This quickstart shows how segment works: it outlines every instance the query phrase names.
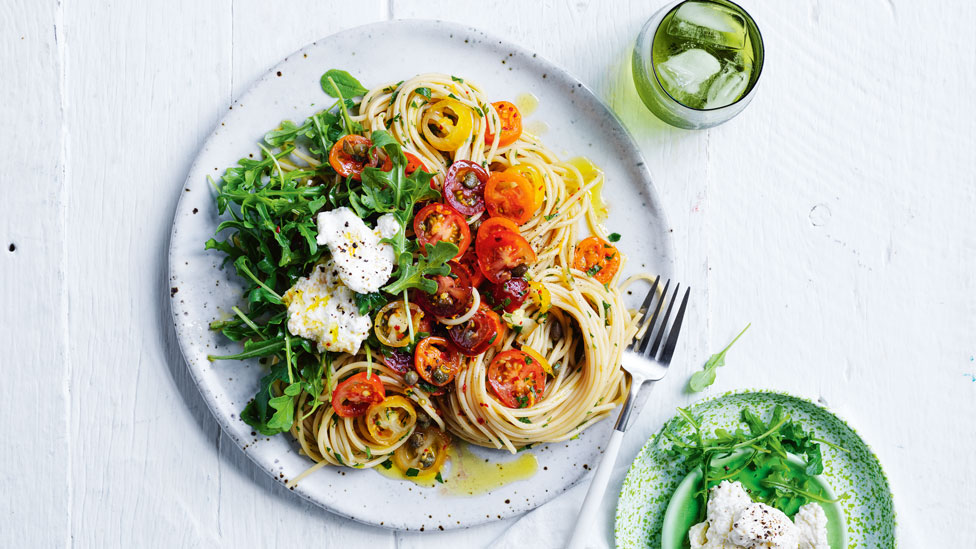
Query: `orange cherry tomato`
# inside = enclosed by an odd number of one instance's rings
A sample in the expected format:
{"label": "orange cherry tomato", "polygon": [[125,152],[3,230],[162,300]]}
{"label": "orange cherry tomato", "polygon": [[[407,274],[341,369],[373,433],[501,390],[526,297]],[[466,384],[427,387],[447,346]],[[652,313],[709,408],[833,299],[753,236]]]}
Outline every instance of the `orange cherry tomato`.
{"label": "orange cherry tomato", "polygon": [[443,387],[450,383],[460,370],[461,364],[460,356],[454,344],[442,337],[433,336],[422,339],[417,345],[415,352],[415,369],[423,380],[437,387]]}
{"label": "orange cherry tomato", "polygon": [[373,146],[371,140],[364,136],[353,134],[349,134],[339,139],[333,146],[329,154],[329,162],[332,168],[342,177],[351,177],[355,180],[361,180],[361,173],[367,167],[380,167],[384,171],[390,171],[392,167],[392,160],[383,153],[368,150]]}
{"label": "orange cherry tomato", "polygon": [[537,168],[529,164],[517,164],[505,170],[506,173],[514,173],[523,177],[530,182],[534,190],[533,197],[533,205],[532,209],[533,213],[539,209],[543,204],[545,197],[545,184],[543,176]]}
{"label": "orange cherry tomato", "polygon": [[487,380],[490,389],[504,406],[511,408],[527,408],[532,406],[545,395],[546,375],[541,363],[527,354],[519,350],[512,349],[496,355],[489,366],[487,373]]}
{"label": "orange cherry tomato", "polygon": [[[515,105],[506,101],[492,102],[492,106],[499,116],[501,123],[501,129],[498,141],[498,147],[504,147],[510,145],[518,140],[522,132],[522,119],[521,114]],[[487,130],[485,138],[486,144],[491,145],[495,138],[495,134]]]}
{"label": "orange cherry tomato", "polygon": [[477,257],[475,247],[469,246],[464,255],[456,261],[468,276],[471,286],[474,287],[478,287],[485,278],[478,265]]}
{"label": "orange cherry tomato", "polygon": [[385,397],[385,389],[378,374],[374,372],[370,377],[365,371],[353,376],[338,384],[332,395],[332,406],[337,415],[344,418],[356,417],[365,414],[372,405],[383,401]]}
{"label": "orange cherry tomato", "polygon": [[484,197],[487,210],[492,217],[505,217],[520,225],[525,223],[531,219],[534,212],[534,200],[535,192],[528,180],[517,174],[508,172],[492,173],[485,187]]}
{"label": "orange cherry tomato", "polygon": [[620,264],[620,252],[612,245],[596,236],[591,236],[580,242],[576,247],[574,259],[574,268],[584,272],[604,284],[609,283],[617,272]]}
{"label": "orange cherry tomato", "polygon": [[448,334],[460,353],[469,356],[476,356],[485,352],[497,339],[501,332],[501,322],[498,314],[482,304],[468,322],[449,327]]}
{"label": "orange cherry tomato", "polygon": [[495,232],[505,230],[520,234],[519,227],[512,221],[503,217],[491,217],[481,223],[477,233],[476,241],[486,238]]}
{"label": "orange cherry tomato", "polygon": [[426,254],[426,244],[433,245],[440,241],[446,241],[456,245],[458,249],[457,258],[462,256],[470,244],[471,240],[470,230],[464,217],[458,213],[441,203],[434,203],[426,206],[418,212],[414,219],[413,226],[422,253]]}
{"label": "orange cherry tomato", "polygon": [[486,279],[498,285],[514,277],[512,271],[536,261],[537,257],[527,240],[516,232],[505,230],[496,230],[487,236],[479,239],[476,243],[476,251],[478,258],[478,263]]}

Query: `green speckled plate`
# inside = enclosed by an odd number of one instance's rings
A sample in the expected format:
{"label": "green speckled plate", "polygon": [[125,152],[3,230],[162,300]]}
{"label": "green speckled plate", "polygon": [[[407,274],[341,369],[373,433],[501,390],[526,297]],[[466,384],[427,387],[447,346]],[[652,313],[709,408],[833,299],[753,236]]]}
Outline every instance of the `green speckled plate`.
{"label": "green speckled plate", "polygon": [[[821,479],[840,500],[839,505],[847,529],[846,534],[848,548],[888,549],[896,546],[894,505],[888,481],[877,458],[870,448],[848,424],[824,408],[810,401],[782,393],[754,391],[727,394],[698,402],[690,408],[691,413],[702,420],[703,427],[709,431],[719,428],[733,430],[740,425],[740,410],[746,406],[762,417],[768,417],[775,405],[782,405],[792,418],[800,421],[820,438],[849,450],[845,452],[823,445],[825,470]],[[648,548],[658,549],[662,547],[661,533],[666,510],[673,494],[689,471],[665,455],[664,450],[671,445],[661,434],[666,431],[682,436],[690,435],[691,427],[677,416],[667,422],[659,433],[649,440],[633,463],[624,482],[617,507],[615,530],[616,545],[619,549]]]}

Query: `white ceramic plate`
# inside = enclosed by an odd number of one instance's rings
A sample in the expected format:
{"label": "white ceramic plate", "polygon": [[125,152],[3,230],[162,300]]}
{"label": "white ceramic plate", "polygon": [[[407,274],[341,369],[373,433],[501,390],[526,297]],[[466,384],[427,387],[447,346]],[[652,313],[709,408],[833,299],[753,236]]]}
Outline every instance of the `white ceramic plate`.
{"label": "white ceramic plate", "polygon": [[[244,155],[260,155],[256,143],[285,118],[298,122],[331,103],[318,86],[321,74],[332,67],[348,70],[369,88],[431,71],[453,74],[476,81],[492,98],[514,100],[518,93],[529,92],[539,97],[539,108],[527,120],[544,120],[551,129],[541,136],[556,153],[568,158],[583,154],[604,169],[608,180],[604,193],[612,209],[607,228],[624,235],[618,246],[630,257],[625,271],[671,275],[672,251],[668,227],[640,152],[615,116],[590,90],[557,66],[520,47],[471,28],[437,21],[395,21],[373,24],[338,33],[294,53],[272,69],[235,103],[201,150],[182,188],[171,237],[170,270],[173,318],[180,345],[192,375],[222,428],[257,465],[282,482],[303,472],[312,462],[300,455],[289,436],[259,437],[237,415],[255,392],[263,368],[255,361],[207,361],[207,355],[237,353],[240,346],[208,330],[209,321],[229,316],[231,307],[240,301],[242,287],[232,268],[222,269],[220,253],[203,249],[219,222],[207,176],[217,178]],[[609,437],[610,421],[595,425],[576,440],[533,448],[540,470],[531,480],[514,482],[481,496],[457,497],[381,476],[373,471],[328,467],[303,480],[293,491],[324,508],[352,519],[389,528],[430,530],[466,527],[518,514],[538,506],[574,485],[598,459],[603,442]],[[505,451],[478,450],[489,459],[512,459]]]}

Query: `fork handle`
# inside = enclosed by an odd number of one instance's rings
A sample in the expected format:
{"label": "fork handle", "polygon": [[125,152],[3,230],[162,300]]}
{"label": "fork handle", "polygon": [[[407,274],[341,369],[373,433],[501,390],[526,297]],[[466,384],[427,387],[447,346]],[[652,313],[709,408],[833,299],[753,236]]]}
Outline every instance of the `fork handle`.
{"label": "fork handle", "polygon": [[594,523],[601,506],[617,456],[619,452],[624,434],[621,430],[614,429],[583,503],[569,544],[569,549],[582,549],[586,547],[587,535],[597,527]]}

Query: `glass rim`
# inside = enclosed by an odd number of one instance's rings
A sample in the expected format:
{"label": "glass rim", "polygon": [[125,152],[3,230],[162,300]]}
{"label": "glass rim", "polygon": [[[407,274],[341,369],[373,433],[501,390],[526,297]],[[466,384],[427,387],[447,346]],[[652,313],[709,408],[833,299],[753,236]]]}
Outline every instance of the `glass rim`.
{"label": "glass rim", "polygon": [[[651,40],[651,48],[650,61],[655,80],[668,98],[681,107],[696,112],[715,112],[735,106],[753,93],[758,85],[765,64],[764,41],[760,28],[753,17],[739,4],[730,0],[680,0],[664,15],[656,27]],[[756,73],[755,80],[747,93],[745,93],[734,102],[720,107],[706,108],[697,108],[688,106],[673,96],[660,80],[654,59],[653,44],[658,30],[665,19],[683,4],[690,1],[702,1],[714,3],[726,2],[734,6],[744,14],[755,29],[759,40],[759,44],[763,53]]]}

